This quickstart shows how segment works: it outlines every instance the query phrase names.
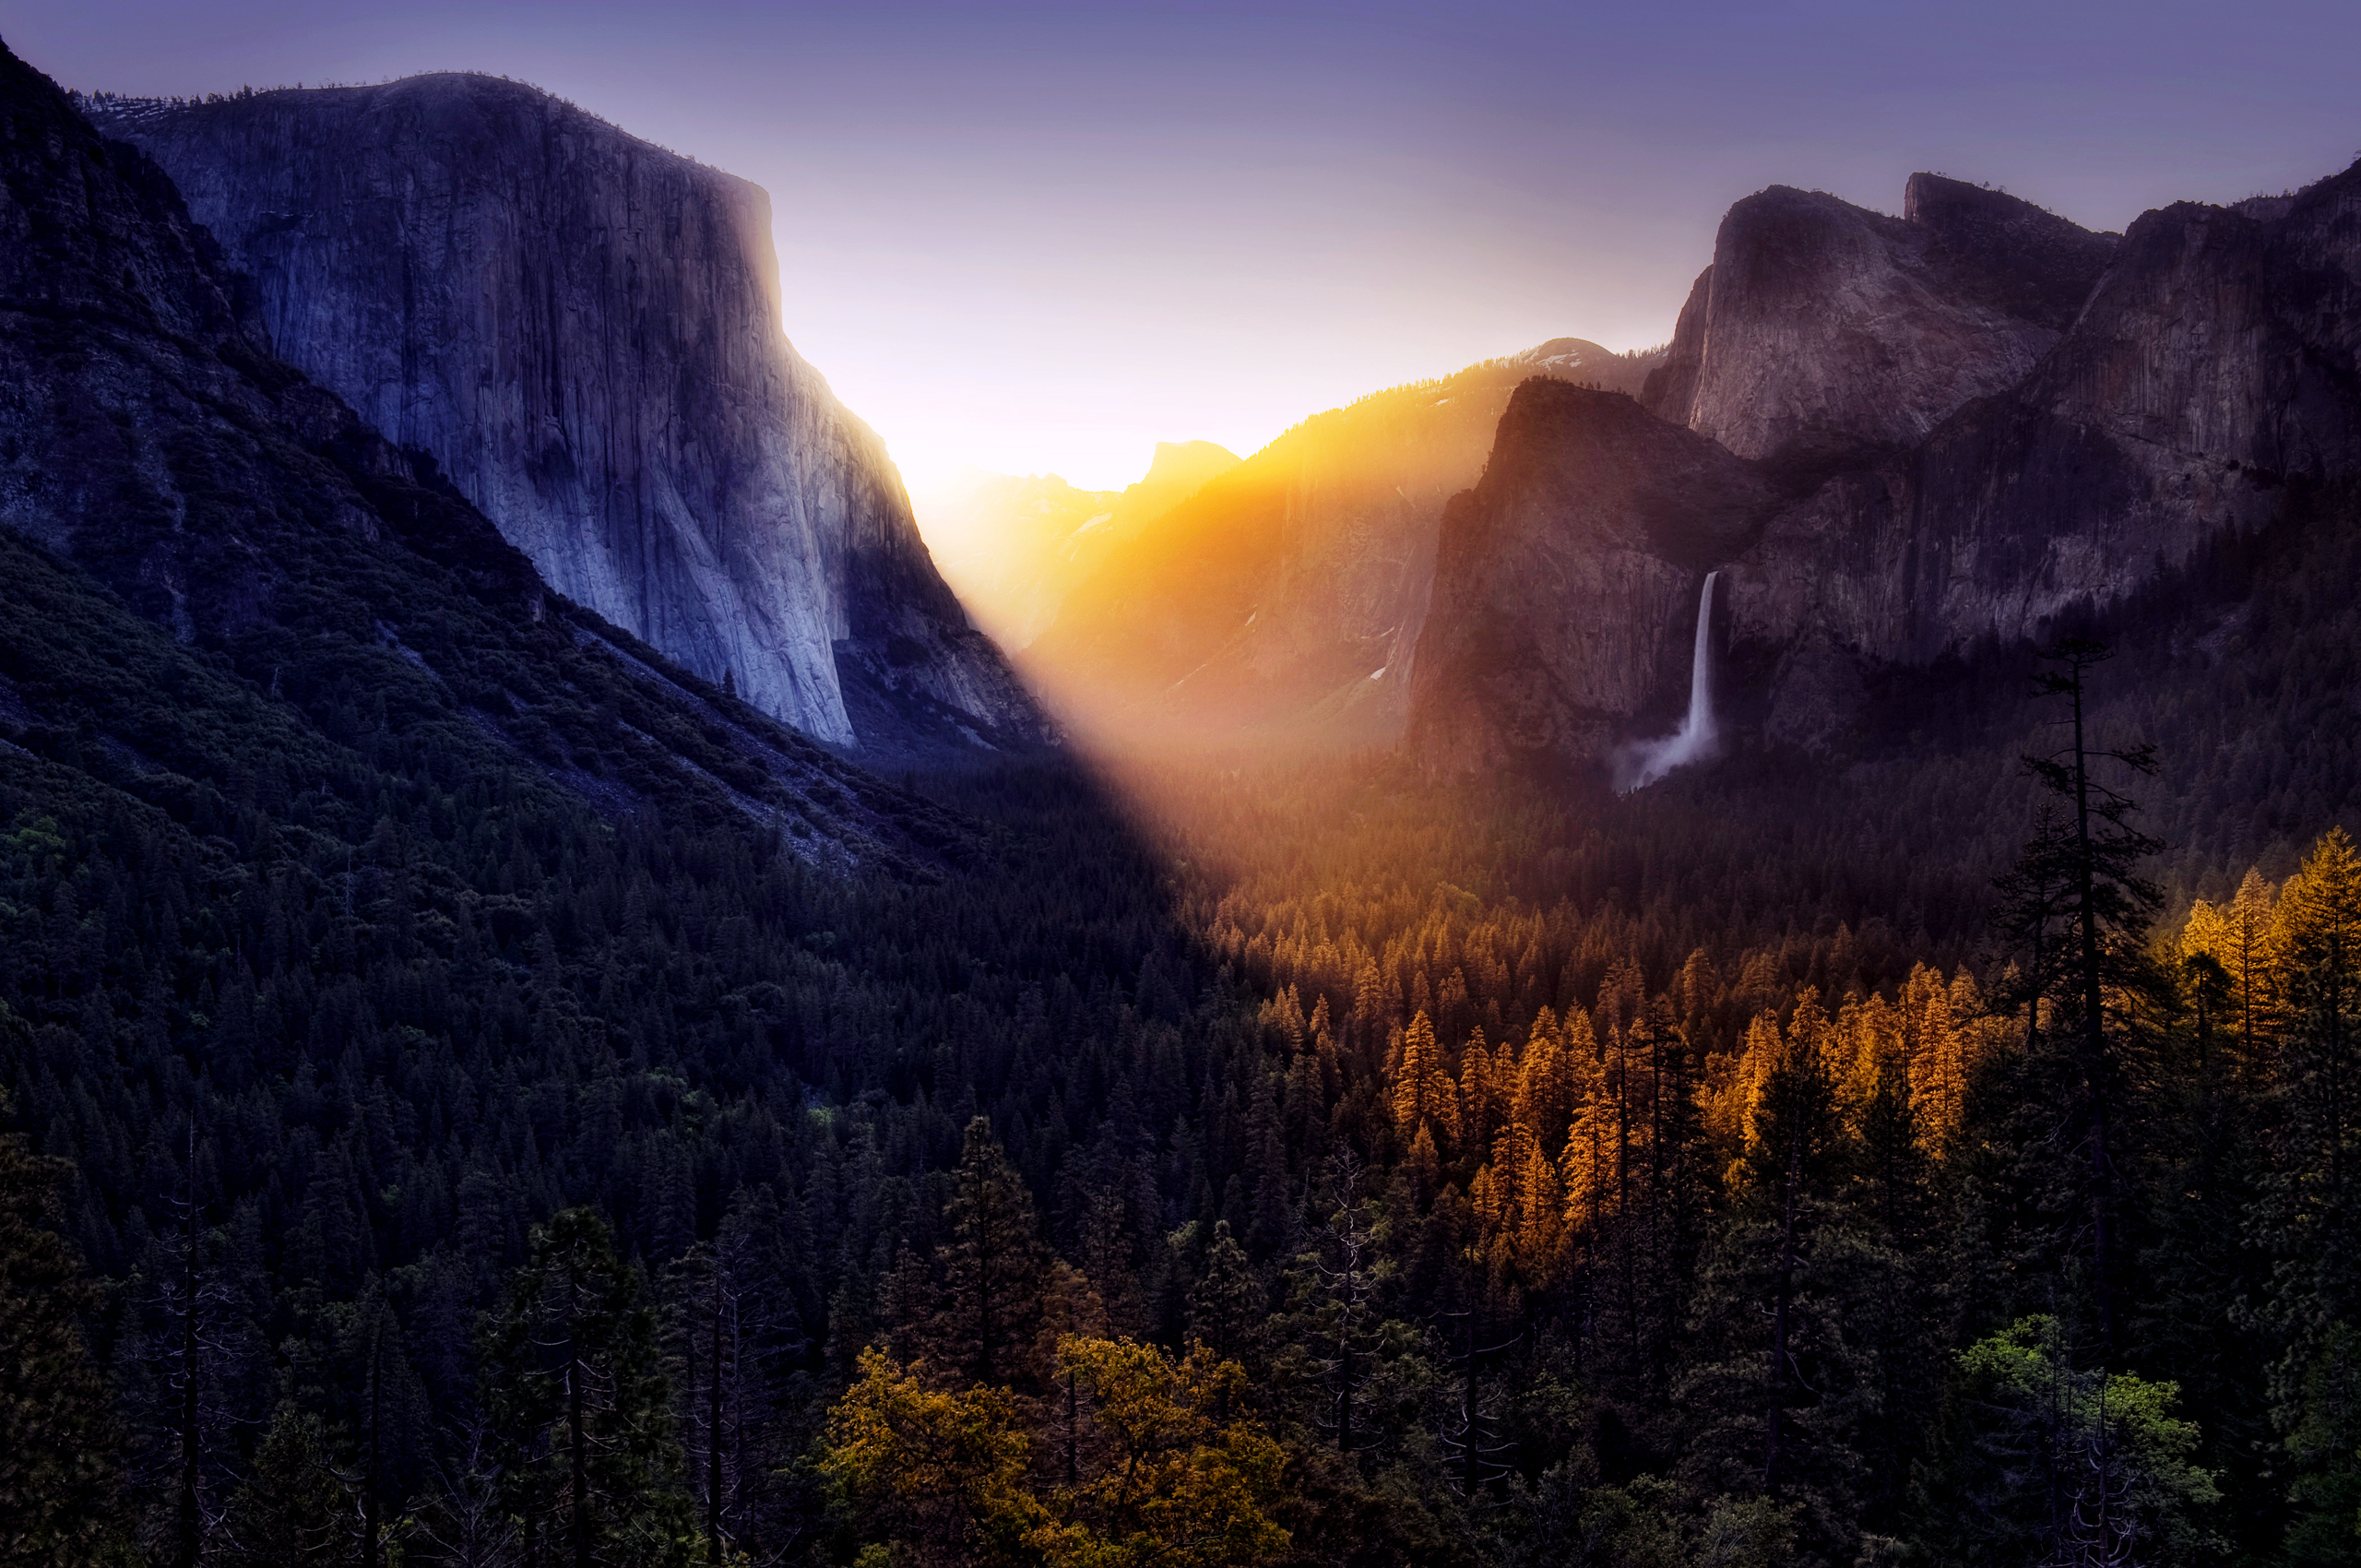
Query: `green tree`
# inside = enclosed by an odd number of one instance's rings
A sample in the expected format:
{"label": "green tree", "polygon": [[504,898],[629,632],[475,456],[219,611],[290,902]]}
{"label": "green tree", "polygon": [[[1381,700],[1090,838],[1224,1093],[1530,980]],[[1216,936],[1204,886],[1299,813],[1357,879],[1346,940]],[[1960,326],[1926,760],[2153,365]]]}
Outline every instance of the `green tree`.
{"label": "green tree", "polygon": [[1203,1277],[1190,1293],[1188,1302],[1188,1326],[1191,1336],[1204,1343],[1222,1360],[1236,1360],[1252,1369],[1259,1364],[1268,1313],[1266,1293],[1252,1270],[1245,1252],[1231,1234],[1228,1222],[1216,1219]]}
{"label": "green tree", "polygon": [[1998,1562],[2186,1562],[2214,1544],[2203,1527],[2203,1515],[2220,1497],[2214,1476],[2192,1462],[2200,1436],[2195,1423],[2172,1414],[2179,1392],[2174,1384],[2075,1367],[2064,1346],[2058,1319],[2034,1315],[1973,1345],[1959,1357],[1972,1430],[1966,1443],[1971,1471],[1953,1544],[1983,1561]]}
{"label": "green tree", "polygon": [[919,1343],[938,1374],[953,1374],[971,1384],[1028,1387],[1037,1381],[1036,1342],[1048,1260],[1030,1192],[991,1134],[990,1119],[978,1115],[967,1125],[943,1218],[950,1236],[938,1253],[941,1291],[938,1306]]}
{"label": "green tree", "polygon": [[266,1568],[327,1568],[351,1560],[357,1524],[345,1486],[335,1467],[325,1425],[316,1414],[302,1411],[291,1401],[281,1404],[254,1460],[252,1474],[231,1502],[226,1532],[234,1560]]}
{"label": "green tree", "polygon": [[1327,1395],[1318,1424],[1332,1433],[1338,1451],[1348,1455],[1376,1440],[1378,1424],[1368,1408],[1370,1384],[1379,1375],[1388,1329],[1380,1313],[1380,1291],[1394,1270],[1385,1253],[1386,1230],[1376,1205],[1359,1195],[1365,1170],[1355,1155],[1342,1151],[1331,1157],[1312,1206],[1327,1212],[1298,1262],[1296,1334],[1306,1369]]}
{"label": "green tree", "polygon": [[483,1331],[484,1403],[508,1508],[524,1523],[528,1561],[570,1562],[574,1567],[687,1562],[695,1542],[689,1501],[678,1489],[681,1458],[670,1413],[669,1388],[659,1362],[656,1313],[641,1302],[637,1273],[616,1256],[606,1223],[587,1209],[568,1209],[532,1231],[529,1260],[511,1276],[503,1300]]}
{"label": "green tree", "polygon": [[[84,1277],[73,1248],[51,1229],[60,1217],[56,1188],[70,1166],[31,1154],[21,1135],[0,1133],[0,1565],[63,1565],[97,1562],[109,1550],[115,1498],[117,1435],[107,1390],[86,1352],[79,1319],[96,1306],[97,1293]],[[0,1003],[0,1030],[18,1026],[15,1016]],[[0,1116],[9,1110],[4,1094],[0,1094]]]}
{"label": "green tree", "polygon": [[[2143,939],[2163,896],[2135,868],[2162,849],[2161,843],[2129,825],[2138,802],[2096,777],[2096,764],[2111,761],[2135,776],[2153,775],[2158,766],[2153,745],[2102,747],[2090,736],[2089,671],[2113,656],[2104,644],[2068,637],[2044,657],[2058,668],[2035,674],[2035,694],[2064,705],[2065,742],[2047,754],[2023,757],[2023,766],[2062,807],[2036,834],[2001,890],[2011,897],[2002,922],[2027,934],[2035,959],[2026,973],[2050,991],[2061,1026],[2053,1043],[2070,1052],[2075,1089],[2065,1137],[2079,1157],[2091,1253],[2091,1288],[2100,1339],[2111,1347],[2116,1337],[2116,1274],[2123,1254],[2116,1142],[2127,1088],[2128,1059],[2138,1031],[2136,1006],[2161,988]],[[2047,940],[2053,919],[2063,927],[2054,946]]]}

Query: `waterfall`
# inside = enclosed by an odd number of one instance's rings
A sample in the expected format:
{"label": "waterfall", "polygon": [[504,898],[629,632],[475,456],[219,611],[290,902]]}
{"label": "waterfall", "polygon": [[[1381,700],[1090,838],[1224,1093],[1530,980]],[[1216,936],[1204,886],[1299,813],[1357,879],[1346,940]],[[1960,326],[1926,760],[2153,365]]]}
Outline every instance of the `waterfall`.
{"label": "waterfall", "polygon": [[1712,756],[1719,738],[1714,716],[1710,636],[1714,585],[1719,573],[1708,573],[1703,585],[1693,645],[1690,702],[1686,716],[1673,735],[1624,747],[1616,760],[1617,788],[1626,794],[1658,780],[1676,768]]}

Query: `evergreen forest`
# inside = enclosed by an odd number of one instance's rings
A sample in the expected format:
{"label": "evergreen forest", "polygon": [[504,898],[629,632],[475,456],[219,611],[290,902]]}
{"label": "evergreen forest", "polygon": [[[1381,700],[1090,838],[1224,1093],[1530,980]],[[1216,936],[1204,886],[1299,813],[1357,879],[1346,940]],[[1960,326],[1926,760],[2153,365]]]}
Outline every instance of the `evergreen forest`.
{"label": "evergreen forest", "polygon": [[1946,727],[1847,760],[1744,753],[1625,800],[1566,778],[1433,790],[1392,758],[1047,760],[910,778],[898,808],[934,845],[864,868],[727,815],[599,814],[493,749],[430,744],[343,682],[289,671],[274,699],[21,544],[8,590],[80,631],[79,655],[16,639],[9,671],[105,695],[109,732],[147,734],[164,769],[86,729],[12,722],[0,757],[0,1063],[9,1097],[0,1161],[0,1332],[7,1340],[0,1555],[22,1562],[1643,1564],[2349,1562],[2361,1535],[2353,1158],[2361,1151],[2361,854],[2350,838],[2352,738],[2301,710],[2361,639],[2317,588],[2342,529],[2281,552],[2241,583],[2231,657],[2078,640],[1963,671]]}

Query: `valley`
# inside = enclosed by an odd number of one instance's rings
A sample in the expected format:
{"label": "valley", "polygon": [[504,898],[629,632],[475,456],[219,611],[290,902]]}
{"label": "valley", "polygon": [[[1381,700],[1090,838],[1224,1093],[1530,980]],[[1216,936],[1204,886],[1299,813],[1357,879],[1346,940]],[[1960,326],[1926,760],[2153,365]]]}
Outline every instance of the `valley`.
{"label": "valley", "polygon": [[1176,436],[1121,490],[978,471],[913,507],[886,446],[796,350],[767,194],[518,82],[461,73],[172,101],[67,92],[0,49],[0,1559],[63,1563],[1551,1566],[2347,1562],[2361,1494],[2355,1366],[2361,850],[2361,166],[2235,207],[2180,202],[2104,234],[1990,188],[1917,173],[1894,216],[1779,185],[1731,206],[1667,345],[1626,353],[1567,337],[1311,415],[1253,451]]}

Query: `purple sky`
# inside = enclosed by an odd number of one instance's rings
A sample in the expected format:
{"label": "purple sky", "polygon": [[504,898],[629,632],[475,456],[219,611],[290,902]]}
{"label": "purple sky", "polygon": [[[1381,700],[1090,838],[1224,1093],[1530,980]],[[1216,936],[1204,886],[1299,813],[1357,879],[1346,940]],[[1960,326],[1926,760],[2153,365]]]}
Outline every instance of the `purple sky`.
{"label": "purple sky", "polygon": [[2287,0],[2233,5],[2022,3],[1476,4],[1039,5],[442,4],[375,8],[271,0],[15,0],[1,26],[16,52],[69,87],[177,94],[469,68],[532,80],[642,136],[759,182],[773,195],[791,337],[886,440],[917,488],[967,464],[1113,487],[1138,476],[1156,439],[1212,438],[1246,453],[1311,412],[1563,334],[1629,349],[1661,340],[1729,202],[1772,182],[1820,188],[1890,211],[1916,168],[1995,183],[2089,225],[2117,229],[2146,208],[2182,197],[2220,201],[2303,183],[2344,166],[2361,147],[2361,5]]}

